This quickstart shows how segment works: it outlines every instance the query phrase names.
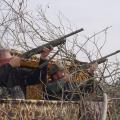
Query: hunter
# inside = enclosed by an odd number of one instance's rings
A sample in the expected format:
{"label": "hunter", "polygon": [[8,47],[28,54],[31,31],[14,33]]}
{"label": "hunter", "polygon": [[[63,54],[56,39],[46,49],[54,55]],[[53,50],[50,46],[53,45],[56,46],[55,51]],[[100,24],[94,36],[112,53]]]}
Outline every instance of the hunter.
{"label": "hunter", "polygon": [[[70,75],[65,70],[64,67],[56,64],[52,64],[49,70],[49,74],[50,74],[51,81],[48,82],[48,83],[46,84],[46,90],[47,92],[45,98],[50,100],[80,100],[80,96],[81,94],[80,93],[92,93],[94,88],[94,80],[90,80],[86,82],[86,84],[85,85],[80,85],[81,84],[74,81],[74,82],[70,80]],[[93,75],[94,73],[93,72],[95,70],[95,67],[92,66],[88,71],[90,75]],[[77,92],[75,92],[76,90],[79,91],[80,93]]]}
{"label": "hunter", "polygon": [[[39,84],[41,80],[44,82],[46,81],[47,71],[47,65],[42,68],[43,69],[38,69],[30,70],[23,68],[20,67],[21,58],[19,57],[14,57],[11,55],[9,50],[7,49],[2,48],[1,50],[0,48],[0,99],[25,99],[26,91],[26,86],[29,85]],[[42,53],[41,54],[39,65],[40,63],[40,65],[46,61],[47,61],[47,57],[51,51],[51,49],[45,48],[44,48]]]}

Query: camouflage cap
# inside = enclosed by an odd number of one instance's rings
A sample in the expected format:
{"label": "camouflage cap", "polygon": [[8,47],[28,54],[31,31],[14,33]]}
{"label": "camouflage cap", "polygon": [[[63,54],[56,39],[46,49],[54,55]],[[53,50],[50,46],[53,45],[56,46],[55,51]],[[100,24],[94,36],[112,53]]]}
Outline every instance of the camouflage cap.
{"label": "camouflage cap", "polygon": [[57,71],[61,71],[64,70],[64,67],[56,64],[52,64],[49,69],[49,74],[52,75],[56,73]]}

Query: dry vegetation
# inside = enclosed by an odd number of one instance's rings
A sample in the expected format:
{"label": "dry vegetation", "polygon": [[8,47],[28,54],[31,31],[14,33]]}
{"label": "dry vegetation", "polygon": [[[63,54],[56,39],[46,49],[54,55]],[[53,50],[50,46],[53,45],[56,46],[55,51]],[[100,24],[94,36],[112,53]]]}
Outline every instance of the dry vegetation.
{"label": "dry vegetation", "polygon": [[[58,21],[57,25],[56,25],[48,19],[43,9],[39,8],[36,15],[35,15],[30,11],[27,10],[27,1],[23,0],[1,0],[0,3],[0,47],[13,48],[24,52],[29,50],[44,43],[46,43],[59,37],[65,35],[65,34],[73,31],[73,28],[72,28],[70,23],[68,21],[68,25],[66,28],[64,24],[64,20],[65,19],[60,16],[58,17]],[[112,27],[108,27],[96,33],[95,33],[91,36],[83,35],[83,33],[75,35],[67,39],[67,44],[61,45],[55,48],[52,54],[59,50],[59,52],[56,56],[56,60],[58,57],[62,62],[64,65],[64,58],[66,58],[70,60],[74,65],[74,59],[78,59],[82,61],[82,59],[88,62],[102,57],[103,55],[102,54],[104,50],[105,43],[107,42],[107,33],[110,28]],[[115,59],[110,61],[108,57],[108,60],[104,63],[98,66],[97,70],[95,72],[95,76],[99,83],[103,88],[103,91],[109,96],[107,100],[107,101],[111,102],[112,106],[109,111],[109,115],[111,119],[115,120],[119,120],[120,118],[120,78],[119,76],[120,72],[120,68],[119,59]],[[115,56],[112,57],[115,58]],[[75,70],[74,73],[75,75]]]}

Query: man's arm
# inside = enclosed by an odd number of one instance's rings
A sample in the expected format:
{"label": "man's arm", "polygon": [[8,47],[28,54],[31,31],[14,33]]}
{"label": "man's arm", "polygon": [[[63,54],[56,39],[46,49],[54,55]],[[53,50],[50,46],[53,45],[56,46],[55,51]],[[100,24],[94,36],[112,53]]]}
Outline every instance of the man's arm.
{"label": "man's arm", "polygon": [[7,86],[8,76],[9,74],[12,70],[12,66],[10,64],[6,64],[0,67],[0,85],[3,86],[1,85],[6,86]]}
{"label": "man's arm", "polygon": [[[40,68],[32,70],[28,69],[19,68],[17,69],[18,77],[18,78],[21,77],[21,84],[30,85],[32,85],[37,84],[41,82],[45,84],[47,80],[46,81],[47,77],[47,63],[42,69],[38,69]],[[47,57],[52,49],[44,48],[42,53],[41,54],[40,61],[39,65],[40,65],[47,61]]]}
{"label": "man's arm", "polygon": [[[46,83],[47,75],[47,65],[45,66],[41,69],[28,70],[22,69],[21,68],[21,72],[19,72],[23,74],[25,83],[23,84],[28,85],[32,85],[40,83],[40,82],[45,83]],[[45,62],[46,62],[46,60],[40,59],[40,65]]]}

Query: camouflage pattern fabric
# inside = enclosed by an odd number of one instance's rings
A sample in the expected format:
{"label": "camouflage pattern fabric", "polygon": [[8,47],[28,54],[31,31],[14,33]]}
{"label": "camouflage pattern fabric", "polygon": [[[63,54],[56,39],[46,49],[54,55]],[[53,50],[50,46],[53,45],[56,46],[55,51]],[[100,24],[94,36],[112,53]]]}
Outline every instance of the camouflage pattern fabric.
{"label": "camouflage pattern fabric", "polygon": [[43,88],[42,84],[39,84],[35,85],[31,85],[27,86],[26,91],[26,99],[30,99],[39,100],[43,99]]}
{"label": "camouflage pattern fabric", "polygon": [[0,87],[0,97],[1,99],[5,99],[10,98],[10,95],[8,89],[5,87]]}
{"label": "camouflage pattern fabric", "polygon": [[9,99],[7,98],[16,99],[25,99],[25,97],[23,92],[20,87],[21,86],[16,86],[12,88],[0,87],[0,98],[3,99]]}
{"label": "camouflage pattern fabric", "polygon": [[100,120],[101,114],[102,102],[85,102],[85,100],[83,104],[83,101],[76,102],[70,101],[49,101],[39,100],[41,101],[33,100],[0,100],[0,120],[79,120],[77,119],[84,120]]}

